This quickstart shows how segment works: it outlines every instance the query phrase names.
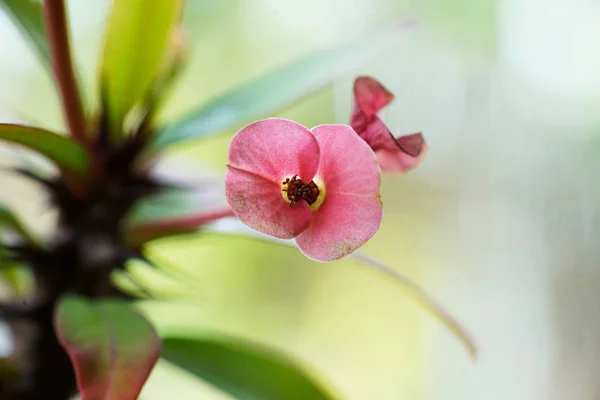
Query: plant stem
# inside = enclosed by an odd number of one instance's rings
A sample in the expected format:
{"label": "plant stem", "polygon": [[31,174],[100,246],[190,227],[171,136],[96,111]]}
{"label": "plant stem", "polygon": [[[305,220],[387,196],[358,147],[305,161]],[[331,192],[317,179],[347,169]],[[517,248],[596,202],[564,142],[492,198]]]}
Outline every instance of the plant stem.
{"label": "plant stem", "polygon": [[153,229],[162,230],[177,229],[181,230],[198,228],[197,227],[214,221],[221,218],[230,217],[234,216],[232,209],[228,207],[220,209],[207,212],[175,219],[160,221],[143,225],[144,229]]}
{"label": "plant stem", "polygon": [[45,0],[44,7],[44,18],[49,44],[54,75],[56,84],[60,92],[64,116],[70,135],[84,144],[88,143],[85,118],[73,69],[70,53],[70,48],[64,1],[65,0]]}
{"label": "plant stem", "polygon": [[477,357],[477,349],[471,336],[463,326],[431,295],[407,276],[372,257],[360,252],[354,252],[349,257],[359,260],[367,266],[384,274],[390,277],[410,290],[417,300],[418,300],[427,308],[459,338],[467,350],[474,361]]}
{"label": "plant stem", "polygon": [[194,230],[201,226],[217,220],[223,218],[235,216],[231,208],[227,207],[224,208],[184,217],[151,222],[135,226],[128,234],[128,238],[134,245],[138,245],[142,243],[162,236],[190,231]]}

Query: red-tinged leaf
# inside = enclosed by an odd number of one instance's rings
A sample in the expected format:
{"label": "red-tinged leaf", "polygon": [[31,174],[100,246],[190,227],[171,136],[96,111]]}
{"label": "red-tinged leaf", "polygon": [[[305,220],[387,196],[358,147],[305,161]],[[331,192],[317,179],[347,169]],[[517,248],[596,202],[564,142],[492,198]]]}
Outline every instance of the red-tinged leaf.
{"label": "red-tinged leaf", "polygon": [[152,326],[144,317],[132,310],[126,302],[115,300],[92,302],[75,295],[67,295],[60,300],[55,311],[55,329],[60,342],[67,352],[75,368],[78,386],[83,400],[136,400],[154,365],[159,357],[161,345],[160,340]]}
{"label": "red-tinged leaf", "polygon": [[88,152],[77,142],[68,138],[46,130],[38,128],[13,124],[0,124],[0,140],[18,144],[24,146],[29,149],[35,151],[51,160],[63,170],[72,174],[79,176],[83,176],[89,171],[90,165],[90,158]]}

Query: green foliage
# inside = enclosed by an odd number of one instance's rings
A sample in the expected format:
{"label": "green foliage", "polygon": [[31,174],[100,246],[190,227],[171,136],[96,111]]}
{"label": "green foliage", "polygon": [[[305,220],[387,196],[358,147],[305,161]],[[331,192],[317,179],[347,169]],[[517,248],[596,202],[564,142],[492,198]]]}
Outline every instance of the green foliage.
{"label": "green foliage", "polygon": [[178,22],[184,4],[184,0],[114,0],[106,34],[106,40],[101,75],[101,91],[106,102],[109,126],[113,142],[118,143],[123,132],[124,119],[134,106],[146,99],[163,61],[172,31]]}
{"label": "green foliage", "polygon": [[21,31],[30,41],[34,48],[44,67],[50,70],[51,66],[48,43],[46,38],[42,14],[42,7],[40,1],[30,0],[0,0],[0,5],[14,21],[16,25]]}
{"label": "green foliage", "polygon": [[45,156],[65,171],[81,176],[86,175],[90,167],[90,160],[87,151],[78,143],[68,138],[49,131],[37,128],[13,124],[0,124],[0,140],[4,140],[10,142],[22,145]]}
{"label": "green foliage", "polygon": [[310,376],[304,368],[285,355],[251,342],[219,335],[220,336],[187,338],[169,337],[163,339],[163,348],[162,357],[188,371],[239,400],[278,400],[282,399],[295,400],[331,400],[336,398]]}
{"label": "green foliage", "polygon": [[114,300],[92,302],[75,295],[65,295],[57,305],[55,317],[55,328],[60,341],[70,357],[75,368],[79,387],[83,400],[110,399],[135,400],[159,356],[160,350],[160,340],[150,323],[143,317],[132,310],[126,302]]}
{"label": "green foliage", "polygon": [[8,250],[0,246],[0,279],[2,286],[2,290],[6,290],[5,295],[10,298],[21,298],[30,295],[34,285],[33,277],[30,270],[23,265],[15,261]]}
{"label": "green foliage", "polygon": [[20,264],[14,263],[9,263],[6,265],[0,258],[0,278],[8,291],[7,295],[13,298],[26,298],[31,294],[35,287],[34,279],[30,270]]}
{"label": "green foliage", "polygon": [[0,231],[7,229],[11,230],[19,236],[25,243],[35,245],[37,241],[26,228],[18,217],[7,207],[1,204],[0,205]]}
{"label": "green foliage", "polygon": [[206,136],[220,133],[225,130],[271,114],[283,109],[324,88],[337,78],[358,68],[384,47],[387,41],[402,32],[405,25],[399,24],[378,32],[357,43],[326,50],[313,54],[233,89],[201,106],[179,121],[167,125],[157,132],[150,146],[150,151],[159,151],[178,143],[199,139]]}

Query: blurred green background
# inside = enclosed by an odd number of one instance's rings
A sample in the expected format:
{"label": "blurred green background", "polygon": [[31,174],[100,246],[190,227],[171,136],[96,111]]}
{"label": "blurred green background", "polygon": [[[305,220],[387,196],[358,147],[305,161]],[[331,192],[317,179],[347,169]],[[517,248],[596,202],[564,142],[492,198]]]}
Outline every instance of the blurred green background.
{"label": "blurred green background", "polygon": [[[383,177],[384,220],[380,231],[363,249],[408,275],[435,295],[475,335],[481,358],[473,364],[454,337],[395,284],[353,261],[319,264],[306,260],[295,250],[241,238],[228,239],[209,234],[159,241],[149,250],[185,279],[186,284],[134,265],[134,270],[160,293],[184,293],[184,298],[158,305],[145,303],[144,309],[163,332],[222,331],[263,342],[297,356],[346,400],[440,399],[532,400],[561,399],[589,400],[600,398],[600,271],[597,140],[600,123],[600,3],[589,0],[289,0],[188,0],[185,23],[193,47],[188,67],[175,88],[161,119],[173,119],[218,93],[319,48],[355,39],[399,18],[416,16],[422,21],[357,72],[375,76],[396,94],[396,100],[381,115],[396,134],[423,131],[430,148],[422,165],[405,176]],[[8,19],[0,14],[0,118],[4,121],[32,121],[43,127],[63,129],[59,105],[49,79]],[[108,2],[69,1],[76,59],[83,76],[88,104],[93,104],[102,29]],[[328,89],[279,114],[309,126],[348,122],[353,75],[342,76]],[[161,361],[143,391],[143,399],[188,398],[228,399],[180,369]],[[55,218],[32,185],[4,175],[0,199],[12,204],[40,234],[47,231]],[[224,174],[229,133],[174,150],[173,163]],[[10,163],[15,149],[0,149],[1,163]]]}

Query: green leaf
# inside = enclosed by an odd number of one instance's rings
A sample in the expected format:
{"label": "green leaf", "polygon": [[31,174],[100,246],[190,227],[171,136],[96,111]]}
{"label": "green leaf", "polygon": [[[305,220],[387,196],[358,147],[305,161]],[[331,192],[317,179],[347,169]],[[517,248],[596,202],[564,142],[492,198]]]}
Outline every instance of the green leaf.
{"label": "green leaf", "polygon": [[123,130],[123,123],[126,116],[134,106],[145,99],[149,92],[164,59],[168,43],[174,27],[179,21],[184,3],[184,0],[114,0],[108,24],[102,69],[101,93],[105,96],[110,132],[113,140],[118,141]]}
{"label": "green leaf", "polygon": [[3,293],[0,297],[5,301],[9,300],[13,302],[16,297],[21,298],[26,298],[32,295],[35,285],[33,275],[29,267],[19,263],[13,258],[8,250],[0,246],[0,285]]}
{"label": "green leaf", "polygon": [[163,358],[183,368],[239,400],[328,400],[336,398],[320,384],[301,366],[285,355],[260,345],[236,338],[219,337],[187,338],[169,337],[163,339]]}
{"label": "green leaf", "polygon": [[90,167],[89,153],[78,143],[68,138],[43,129],[20,125],[12,124],[0,124],[0,140],[4,140],[22,145],[45,156],[64,170],[79,175],[85,175],[88,171]]}
{"label": "green leaf", "polygon": [[162,150],[174,144],[197,139],[210,135],[220,133],[225,130],[271,114],[285,108],[325,87],[335,79],[358,68],[383,48],[387,41],[403,31],[406,24],[399,24],[375,34],[353,45],[348,45],[319,52],[304,58],[242,85],[208,102],[179,121],[169,124],[156,132],[149,147],[150,152]]}
{"label": "green leaf", "polygon": [[35,49],[38,56],[44,64],[45,68],[50,70],[51,66],[48,43],[45,33],[42,12],[42,6],[40,1],[30,0],[0,0],[0,5],[13,20],[15,24],[29,40]]}
{"label": "green leaf", "polygon": [[160,349],[160,340],[150,323],[138,313],[133,311],[126,302],[115,300],[92,302],[75,295],[67,295],[58,302],[55,314],[55,329],[60,342],[67,352],[75,368],[78,386],[83,400],[110,399],[135,400],[159,357]]}
{"label": "green leaf", "polygon": [[0,231],[3,229],[7,229],[11,230],[15,233],[20,236],[22,240],[28,244],[37,245],[37,241],[25,227],[17,216],[7,207],[1,204],[0,205]]}

